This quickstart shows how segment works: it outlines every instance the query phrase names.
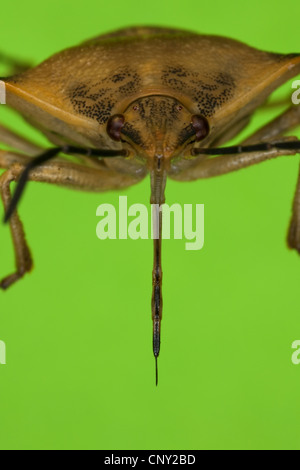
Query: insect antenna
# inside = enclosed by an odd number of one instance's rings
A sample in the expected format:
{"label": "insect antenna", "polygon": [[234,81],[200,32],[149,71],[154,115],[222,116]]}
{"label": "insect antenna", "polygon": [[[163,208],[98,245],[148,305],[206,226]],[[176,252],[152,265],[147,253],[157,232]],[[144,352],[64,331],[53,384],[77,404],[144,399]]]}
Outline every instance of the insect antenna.
{"label": "insect antenna", "polygon": [[162,312],[162,276],[161,255],[162,233],[162,212],[161,207],[165,200],[166,172],[164,162],[164,158],[161,154],[154,157],[154,162],[152,170],[150,171],[151,185],[151,199],[153,223],[154,257],[152,279],[153,286],[152,299],[153,340],[153,351],[155,359],[156,379],[156,386],[158,383],[158,358],[160,350],[160,339]]}
{"label": "insect antenna", "polygon": [[266,143],[262,143],[251,145],[239,146],[235,146],[215,148],[198,148],[192,149],[191,156],[206,155],[226,155],[233,154],[246,153],[260,151],[268,151],[273,149],[290,150],[300,150],[300,140],[293,140],[295,141],[280,142]]}
{"label": "insect antenna", "polygon": [[68,146],[58,147],[52,148],[46,151],[40,155],[32,159],[25,167],[18,181],[18,183],[9,206],[6,213],[4,217],[4,223],[7,223],[13,214],[22,195],[29,178],[31,170],[45,163],[55,157],[60,153],[70,154],[71,155],[78,154],[99,157],[112,157],[127,156],[127,150],[114,150],[88,149],[83,149],[78,147]]}

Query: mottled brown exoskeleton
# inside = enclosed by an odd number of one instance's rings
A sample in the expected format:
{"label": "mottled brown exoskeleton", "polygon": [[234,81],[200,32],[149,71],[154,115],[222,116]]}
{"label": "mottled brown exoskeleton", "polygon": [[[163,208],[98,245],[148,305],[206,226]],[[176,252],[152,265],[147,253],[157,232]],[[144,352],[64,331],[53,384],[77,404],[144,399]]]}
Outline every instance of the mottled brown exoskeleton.
{"label": "mottled brown exoskeleton", "polygon": [[[248,123],[254,111],[264,103],[273,90],[300,72],[300,54],[278,54],[260,51],[231,39],[163,28],[137,27],[122,30],[101,36],[55,55],[37,67],[5,79],[7,104],[17,110],[35,127],[41,130],[55,146],[44,151],[3,127],[0,128],[0,140],[11,146],[15,151],[0,151],[0,168],[7,169],[0,178],[0,189],[6,214],[5,221],[9,221],[16,254],[16,271],[1,281],[1,289],[6,289],[32,268],[32,262],[21,222],[15,208],[27,180],[40,181],[91,191],[103,191],[127,187],[138,182],[150,172],[151,188],[151,203],[161,206],[165,200],[165,187],[167,177],[180,181],[187,181],[224,174],[269,159],[284,155],[294,155],[300,151],[300,141],[295,137],[281,137],[284,133],[300,123],[300,106],[291,106],[282,114],[256,132],[239,146],[223,148],[219,147],[238,134]],[[157,218],[159,237],[154,240],[153,295],[152,297],[153,347],[156,364],[160,348],[160,329],[162,314],[162,291],[161,247],[162,215],[158,211]],[[298,182],[288,237],[289,246],[300,251],[300,182]],[[10,185],[11,181],[19,181],[16,191],[11,198]],[[73,163],[64,158],[63,154],[75,155],[79,163]]]}

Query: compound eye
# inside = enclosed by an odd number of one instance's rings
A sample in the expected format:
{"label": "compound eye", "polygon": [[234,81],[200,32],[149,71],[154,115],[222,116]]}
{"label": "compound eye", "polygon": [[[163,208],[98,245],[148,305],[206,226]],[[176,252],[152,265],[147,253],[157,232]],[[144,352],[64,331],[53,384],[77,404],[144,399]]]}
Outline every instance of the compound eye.
{"label": "compound eye", "polygon": [[121,139],[121,132],[125,122],[125,117],[121,114],[117,114],[110,117],[107,124],[107,132],[110,137],[114,140],[116,141],[120,141]]}
{"label": "compound eye", "polygon": [[208,136],[209,132],[209,125],[207,120],[205,117],[198,115],[193,115],[191,119],[191,123],[195,131],[196,135],[196,140],[199,141],[203,140],[204,138]]}

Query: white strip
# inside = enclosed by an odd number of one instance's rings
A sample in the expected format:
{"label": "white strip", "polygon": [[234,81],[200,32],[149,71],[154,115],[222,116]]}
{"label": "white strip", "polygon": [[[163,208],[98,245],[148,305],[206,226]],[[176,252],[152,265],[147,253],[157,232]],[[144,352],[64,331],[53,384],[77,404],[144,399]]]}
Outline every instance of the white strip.
{"label": "white strip", "polygon": [[0,80],[0,104],[6,104],[6,87],[5,82],[4,82]]}
{"label": "white strip", "polygon": [[5,341],[0,341],[0,364],[1,364],[5,365],[6,363],[6,346],[4,342]]}

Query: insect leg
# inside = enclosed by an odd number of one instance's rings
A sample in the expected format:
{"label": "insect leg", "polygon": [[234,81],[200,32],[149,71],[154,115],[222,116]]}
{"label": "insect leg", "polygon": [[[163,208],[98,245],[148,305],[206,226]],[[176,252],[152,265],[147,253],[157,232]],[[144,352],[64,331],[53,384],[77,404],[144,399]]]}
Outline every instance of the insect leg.
{"label": "insect leg", "polygon": [[299,173],[297,185],[292,208],[292,215],[287,236],[287,240],[288,246],[292,249],[296,249],[300,253],[300,169]]}
{"label": "insect leg", "polygon": [[[22,223],[17,212],[15,211],[10,220],[10,227],[15,253],[16,271],[12,274],[4,278],[0,283],[0,288],[5,289],[18,280],[27,272],[31,270],[32,266],[32,260],[29,247],[28,246],[26,240]],[[10,182],[16,181],[17,175],[12,168],[11,169],[2,174],[0,178],[0,192],[5,211],[8,209],[11,199]]]}
{"label": "insect leg", "polygon": [[[258,151],[251,153],[240,153],[229,155],[224,155],[200,161],[194,168],[187,170],[182,174],[171,176],[175,179],[179,180],[193,180],[199,178],[205,178],[225,174],[267,160],[281,156],[295,155],[300,152],[299,148],[294,150],[290,149],[290,150],[271,148],[270,150]],[[288,233],[287,240],[289,247],[297,250],[300,254],[300,172],[299,175],[292,211],[292,217]],[[281,138],[281,143],[288,142],[286,143],[294,142],[298,145],[299,141],[295,138],[291,137]]]}
{"label": "insect leg", "polygon": [[[189,181],[221,175],[231,172],[268,160],[282,156],[295,155],[300,152],[296,149],[281,149],[272,147],[274,148],[259,150],[252,152],[238,152],[234,154],[228,154],[202,160],[201,160],[193,166],[177,174],[171,175],[169,176],[173,179],[184,181]],[[299,142],[296,137],[284,137],[280,139],[281,143]]]}
{"label": "insect leg", "polygon": [[7,222],[11,216],[17,205],[20,198],[24,191],[26,184],[29,179],[29,176],[33,169],[43,165],[58,156],[62,152],[71,155],[81,154],[86,151],[86,153],[95,157],[106,157],[127,156],[127,151],[122,149],[120,150],[115,150],[105,149],[105,150],[89,148],[90,149],[83,149],[78,147],[68,146],[62,147],[53,147],[46,150],[36,157],[31,159],[25,167],[22,173],[19,178],[17,187],[12,198],[11,203],[5,215],[4,221]]}
{"label": "insect leg", "polygon": [[42,148],[34,144],[28,140],[22,137],[0,124],[0,142],[9,146],[15,149],[23,152],[29,155],[35,155],[41,152]]}
{"label": "insect leg", "polygon": [[5,150],[0,150],[0,169],[10,169],[13,164],[18,163],[25,166],[31,159],[31,157],[26,156],[28,155],[18,154],[18,153]]}
{"label": "insect leg", "polygon": [[[99,168],[99,169],[89,167],[61,159],[49,161],[32,169],[28,176],[28,181],[39,181],[85,191],[90,191],[101,192],[130,186],[140,181],[145,175],[132,175],[116,172],[112,170]],[[26,167],[24,164],[17,164],[19,174],[23,172]]]}
{"label": "insect leg", "polygon": [[[0,142],[7,145],[16,150],[23,152],[28,155],[37,156],[45,150],[42,147],[38,146],[27,139],[17,134],[1,124],[0,125]],[[76,155],[75,159],[76,158],[81,162],[87,165],[92,167],[99,168],[99,166],[103,166],[103,161],[96,160],[95,158],[89,157],[85,155]],[[1,168],[1,161],[0,166]]]}
{"label": "insect leg", "polygon": [[275,108],[280,106],[289,105],[291,101],[291,97],[289,92],[285,97],[283,97],[275,99],[268,101],[261,106],[258,110],[258,111],[262,109],[270,109]]}
{"label": "insect leg", "polygon": [[[29,180],[33,181],[37,181],[64,186],[75,189],[99,192],[127,187],[140,181],[145,176],[132,176],[118,173],[113,171],[91,168],[61,160],[63,161],[50,161],[39,167],[33,169],[29,176]],[[14,245],[16,262],[16,272],[5,278],[0,282],[0,288],[5,289],[21,278],[32,266],[32,262],[29,249],[26,242],[24,233],[23,226],[16,211],[15,210],[9,221]],[[0,167],[7,167],[11,164],[11,168],[0,176],[0,193],[3,200],[5,212],[7,211],[12,199],[10,189],[10,182],[18,180],[31,158],[13,153],[0,151]]]}
{"label": "insect leg", "polygon": [[259,142],[263,142],[272,141],[276,137],[280,136],[285,132],[290,130],[300,125],[300,105],[298,106],[292,106],[285,111],[269,123],[268,123],[254,133],[244,141],[243,140],[242,145],[254,144]]}

